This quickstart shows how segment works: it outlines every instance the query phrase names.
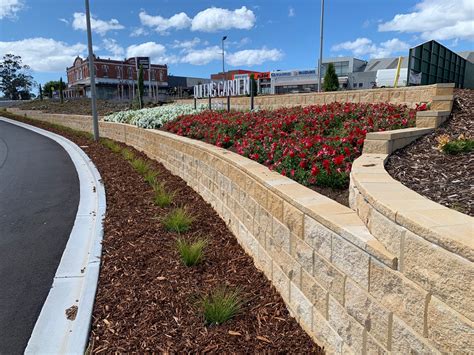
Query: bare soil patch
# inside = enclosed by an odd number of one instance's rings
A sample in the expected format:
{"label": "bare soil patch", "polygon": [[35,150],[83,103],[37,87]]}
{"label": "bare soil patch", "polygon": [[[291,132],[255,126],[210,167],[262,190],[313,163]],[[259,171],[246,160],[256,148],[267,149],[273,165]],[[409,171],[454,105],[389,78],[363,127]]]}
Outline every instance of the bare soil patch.
{"label": "bare soil patch", "polygon": [[441,127],[391,155],[385,167],[390,175],[411,189],[428,198],[445,206],[474,217],[474,152],[451,155],[437,150],[437,137],[445,134],[455,139],[461,134],[474,136],[474,90],[465,89],[455,91],[454,107],[450,119]]}
{"label": "bare soil patch", "polygon": [[[103,254],[98,289],[93,314],[93,321],[89,347],[90,353],[135,352],[155,351],[159,352],[224,353],[312,353],[321,354],[325,351],[314,343],[290,315],[281,297],[265,276],[254,266],[252,258],[245,253],[225,224],[211,207],[179,177],[173,175],[160,164],[131,148],[136,156],[147,160],[158,173],[159,181],[164,181],[168,190],[176,193],[172,206],[161,208],[153,204],[153,190],[121,155],[112,151],[82,135],[58,129],[37,121],[18,119],[63,135],[82,147],[98,168],[105,184],[107,197],[107,212],[104,224]],[[208,241],[204,262],[194,267],[185,267],[177,254],[175,241],[178,234],[167,231],[160,221],[175,206],[187,206],[196,218],[189,231],[180,236],[187,238],[205,237]],[[222,285],[239,289],[245,302],[242,310],[231,320],[218,326],[206,326],[201,313],[196,307],[196,298]]]}

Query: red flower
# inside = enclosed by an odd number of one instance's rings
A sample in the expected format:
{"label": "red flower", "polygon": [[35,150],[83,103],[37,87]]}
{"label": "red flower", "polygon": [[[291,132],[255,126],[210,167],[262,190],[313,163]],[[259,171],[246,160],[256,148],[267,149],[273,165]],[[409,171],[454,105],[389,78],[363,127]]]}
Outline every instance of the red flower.
{"label": "red flower", "polygon": [[334,156],[333,161],[335,165],[339,165],[343,163],[345,157],[343,156],[345,155],[339,155],[335,157]]}
{"label": "red flower", "polygon": [[319,172],[319,168],[315,165],[314,165],[311,170],[311,175],[316,176]]}

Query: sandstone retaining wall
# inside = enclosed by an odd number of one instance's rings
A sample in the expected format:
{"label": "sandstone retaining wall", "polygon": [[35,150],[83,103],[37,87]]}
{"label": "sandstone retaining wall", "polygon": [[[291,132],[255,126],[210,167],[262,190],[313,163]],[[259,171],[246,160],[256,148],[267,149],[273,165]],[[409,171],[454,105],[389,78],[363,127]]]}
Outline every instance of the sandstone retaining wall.
{"label": "sandstone retaining wall", "polygon": [[[351,102],[360,103],[387,102],[395,104],[405,104],[411,108],[422,102],[434,102],[435,110],[441,110],[440,106],[445,107],[446,93],[444,89],[446,84],[433,84],[435,85],[417,86],[396,88],[384,88],[364,90],[351,90],[335,92],[310,93],[302,94],[271,95],[257,96],[254,99],[254,108],[271,108],[286,107],[302,105],[320,105],[335,102]],[[241,109],[250,109],[250,97],[231,97],[231,108],[240,110]],[[212,104],[227,108],[227,98],[212,98]],[[176,100],[176,103],[185,104],[193,104],[193,99]],[[197,99],[198,104],[208,104],[208,98]]]}
{"label": "sandstone retaining wall", "polygon": [[[130,125],[100,122],[101,135],[131,145],[164,164],[166,168],[182,178],[206,200],[210,203],[228,225],[246,251],[253,257],[257,267],[263,271],[280,293],[292,313],[307,332],[330,353],[437,353],[441,352],[466,353],[474,349],[474,334],[472,320],[472,302],[468,293],[472,288],[472,262],[452,251],[442,250],[425,238],[406,232],[402,237],[397,229],[371,228],[378,237],[374,237],[356,212],[246,158],[214,146],[161,131],[141,129]],[[92,132],[91,120],[36,113],[29,114],[30,117]],[[398,239],[404,238],[404,243],[397,243]]]}

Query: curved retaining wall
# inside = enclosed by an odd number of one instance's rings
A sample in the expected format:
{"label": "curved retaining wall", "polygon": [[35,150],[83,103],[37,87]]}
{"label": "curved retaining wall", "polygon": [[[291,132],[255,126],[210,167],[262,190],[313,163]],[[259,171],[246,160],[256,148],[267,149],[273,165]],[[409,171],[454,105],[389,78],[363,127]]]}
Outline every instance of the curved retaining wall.
{"label": "curved retaining wall", "polygon": [[[411,353],[466,352],[474,348],[472,323],[463,315],[449,307],[442,298],[435,296],[425,282],[417,282],[406,275],[408,260],[426,258],[426,249],[412,243],[405,252],[405,270],[400,267],[396,250],[385,246],[371,234],[356,212],[246,158],[208,144],[160,131],[142,129],[129,125],[100,122],[101,135],[131,145],[164,164],[171,171],[182,178],[208,201],[226,222],[241,244],[279,291],[292,313],[307,332],[330,353],[388,353]],[[33,117],[79,129],[91,131],[90,120],[35,113]],[[452,289],[466,289],[465,280],[449,280]],[[425,268],[416,270],[434,275],[438,273],[437,265],[427,264]],[[467,265],[459,263],[459,257],[454,255],[454,265],[461,274]],[[470,308],[463,302],[462,307]]]}

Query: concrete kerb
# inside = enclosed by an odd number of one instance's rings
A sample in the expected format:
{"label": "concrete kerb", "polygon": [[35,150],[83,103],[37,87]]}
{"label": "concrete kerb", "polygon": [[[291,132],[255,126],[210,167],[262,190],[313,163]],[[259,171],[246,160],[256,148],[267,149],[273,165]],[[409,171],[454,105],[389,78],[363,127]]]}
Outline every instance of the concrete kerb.
{"label": "concrete kerb", "polygon": [[[62,136],[22,123],[1,117],[4,121],[30,130],[54,140],[66,150],[74,164],[78,174],[80,185],[80,200],[76,217],[71,233],[54,278],[52,286],[38,318],[24,354],[84,354],[88,341],[93,307],[99,273],[103,233],[103,226],[102,222],[106,211],[106,200],[104,186],[98,171],[90,159],[78,146]],[[65,311],[77,307],[75,318],[68,319]]]}

